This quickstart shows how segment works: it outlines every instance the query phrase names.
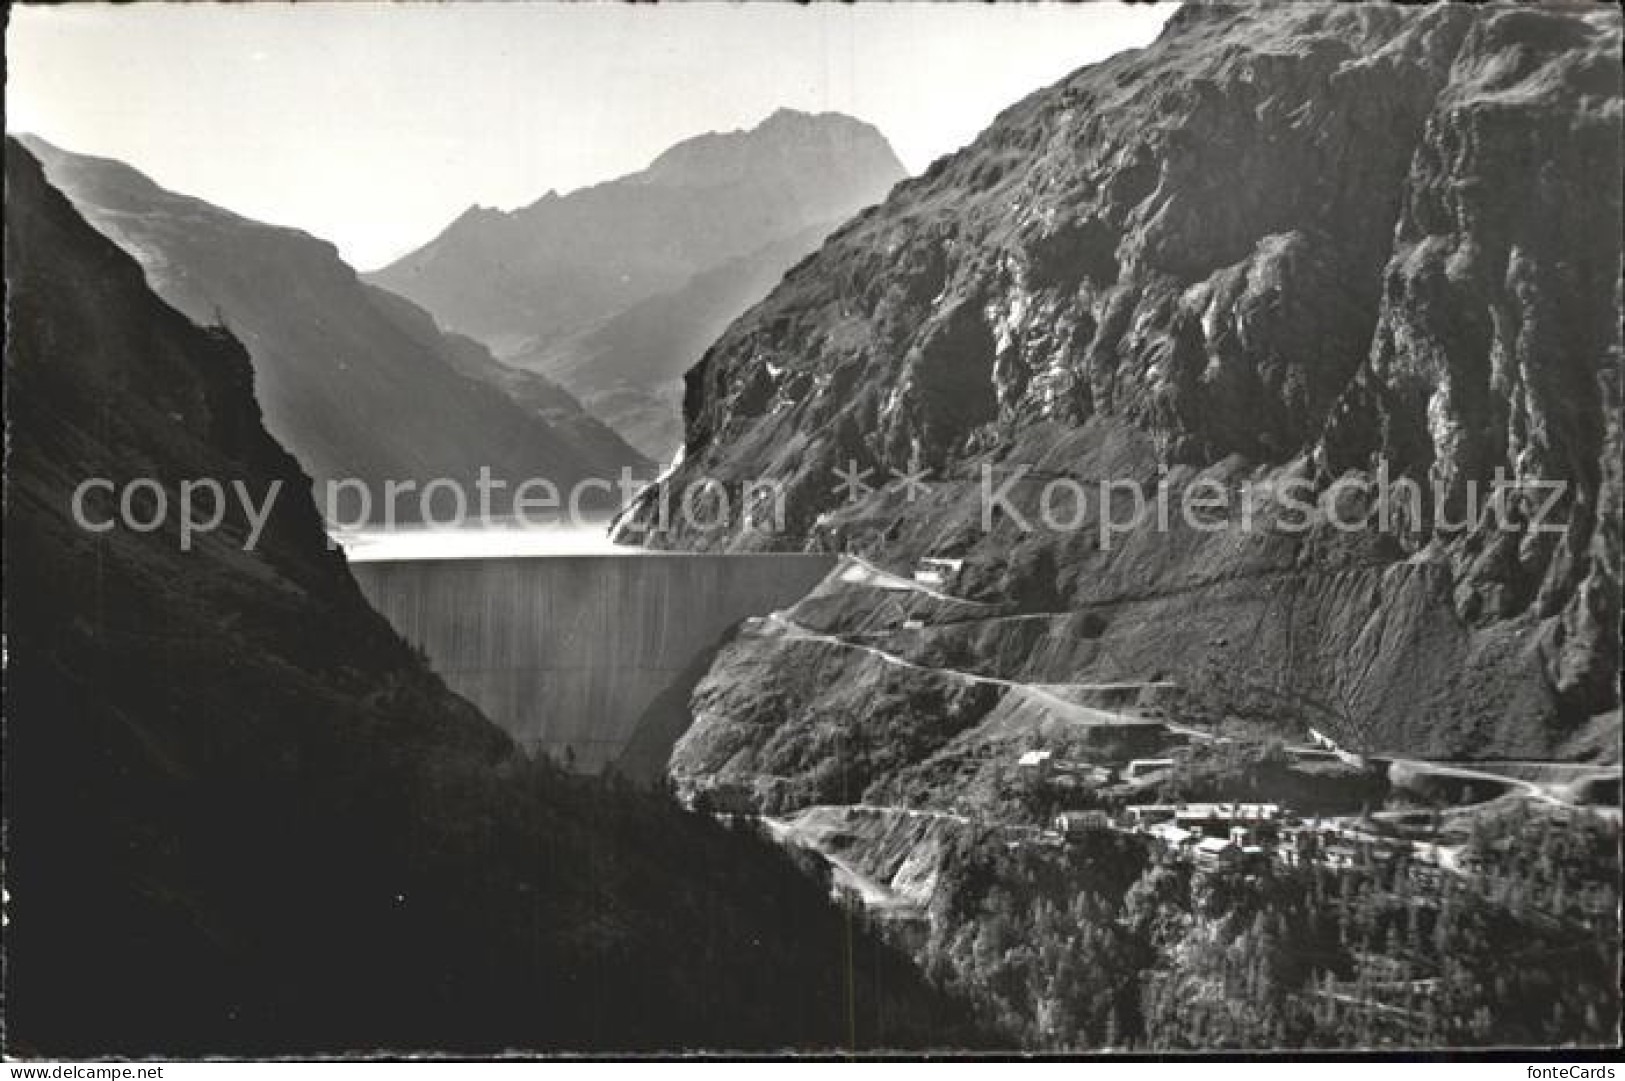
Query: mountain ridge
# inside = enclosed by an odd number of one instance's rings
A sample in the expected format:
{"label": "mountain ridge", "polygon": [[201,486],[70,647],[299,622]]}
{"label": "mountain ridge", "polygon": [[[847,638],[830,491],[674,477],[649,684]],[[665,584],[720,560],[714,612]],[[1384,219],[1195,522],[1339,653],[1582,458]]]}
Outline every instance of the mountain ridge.
{"label": "mountain ridge", "polygon": [[[353,477],[368,483],[377,520],[385,481],[411,479],[420,484],[445,476],[471,489],[480,465],[511,483],[541,474],[564,488],[585,476],[616,478],[623,467],[644,471],[647,461],[589,416],[562,388],[546,387],[551,416],[529,410],[479,376],[480,364],[467,347],[441,334],[428,315],[402,299],[381,297],[341,260],[335,245],[297,229],[259,223],[191,196],[170,192],[125,163],[63,151],[36,137],[22,139],[95,225],[138,258],[157,291],[198,322],[227,322],[243,337],[255,359],[258,389],[271,429],[298,454],[318,485]],[[398,506],[400,520],[417,520],[421,508],[409,500]],[[539,388],[546,378],[528,376]]]}
{"label": "mountain ridge", "polygon": [[[1037,680],[1178,678],[1237,708],[1262,709],[1256,693],[1222,688],[1225,669],[1254,689],[1283,686],[1336,707],[1352,741],[1459,756],[1550,752],[1618,701],[1612,679],[1619,592],[1618,268],[1618,194],[1575,187],[1619,165],[1618,18],[1602,9],[1261,7],[1207,4],[1173,19],[1154,45],[1090,66],[1008,108],[984,134],[845,225],[714,343],[686,378],[683,462],[626,520],[625,538],[701,550],[845,549],[907,573],[924,556],[964,561],[955,588],[1053,621],[1041,642],[986,637],[999,669]],[[1027,529],[979,516],[980,468],[1032,470],[1009,496],[1021,519],[1035,519],[1046,479],[1118,480],[1179,495],[1200,482],[1264,490],[1302,479],[1319,502],[1310,529],[1296,539],[1275,528],[1140,528],[1100,545],[1096,505],[1071,529]],[[1561,484],[1560,538],[1482,528],[1431,529],[1435,510],[1460,521],[1469,485],[1489,485],[1498,469],[1522,482]],[[654,510],[706,477],[736,499],[750,483],[774,479],[786,492],[788,528],[778,535],[746,527],[743,514],[660,529]],[[1428,489],[1418,514],[1370,495],[1349,507],[1371,523],[1349,532],[1330,525],[1332,481],[1374,482],[1381,463]],[[836,469],[868,469],[878,491],[843,502]],[[1087,612],[1106,622],[1104,634],[1069,642],[1064,627]],[[900,485],[905,473],[928,479],[924,495]]]}
{"label": "mountain ridge", "polygon": [[[836,113],[808,114],[782,109],[750,129],[696,135],[665,150],[642,170],[561,195],[554,192],[512,211],[474,207],[417,250],[366,276],[368,282],[404,296],[430,311],[444,328],[479,339],[510,366],[559,379],[581,399],[608,403],[604,416],[656,460],[670,456],[670,369],[692,362],[687,343],[702,343],[753,301],[815,238],[763,264],[768,276],[747,272],[724,297],[698,296],[691,312],[682,300],[699,278],[753,257],[878,200],[905,171],[881,133],[870,124]],[[585,338],[633,308],[661,296],[683,322],[699,325],[637,378],[597,376],[593,359],[604,355]],[[650,355],[647,343],[634,343],[632,353]]]}

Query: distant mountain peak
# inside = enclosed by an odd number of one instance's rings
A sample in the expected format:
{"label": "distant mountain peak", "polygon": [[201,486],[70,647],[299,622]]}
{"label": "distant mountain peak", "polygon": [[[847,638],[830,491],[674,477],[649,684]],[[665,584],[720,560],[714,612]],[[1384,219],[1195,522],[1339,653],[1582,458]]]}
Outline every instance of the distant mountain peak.
{"label": "distant mountain peak", "polygon": [[810,113],[781,106],[752,128],[699,134],[679,142],[660,154],[636,180],[648,184],[703,185],[735,182],[742,173],[767,169],[797,172],[850,162],[868,167],[901,167],[884,135],[871,124],[839,112]]}
{"label": "distant mountain peak", "polygon": [[558,342],[649,297],[679,289],[692,277],[819,225],[842,220],[881,199],[907,172],[882,133],[870,123],[836,112],[813,113],[781,107],[748,129],[697,134],[665,150],[645,170],[566,193],[552,192],[512,212],[468,210],[425,246],[368,275],[368,281],[406,296],[430,310],[443,326],[482,340],[502,357]]}
{"label": "distant mountain peak", "polygon": [[775,126],[822,124],[838,126],[855,126],[873,130],[874,126],[856,117],[837,111],[811,112],[781,105],[759,123],[754,130],[760,130]]}

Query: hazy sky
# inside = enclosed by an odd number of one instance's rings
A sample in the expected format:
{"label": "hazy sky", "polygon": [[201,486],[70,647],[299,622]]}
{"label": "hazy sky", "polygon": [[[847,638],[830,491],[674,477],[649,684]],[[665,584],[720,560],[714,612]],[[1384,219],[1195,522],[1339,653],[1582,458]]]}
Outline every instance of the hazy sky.
{"label": "hazy sky", "polygon": [[1152,40],[1173,4],[885,4],[800,6],[772,3],[659,4],[359,3],[14,6],[8,36],[7,127],[37,133],[67,149],[124,159],[164,185],[261,220],[297,226],[336,242],[352,264],[368,270],[421,244],[471,203],[509,208],[640,169],[668,145],[702,131],[751,127],[779,106],[846,112],[878,125],[912,172],[970,140],[1000,109],[1085,63]]}

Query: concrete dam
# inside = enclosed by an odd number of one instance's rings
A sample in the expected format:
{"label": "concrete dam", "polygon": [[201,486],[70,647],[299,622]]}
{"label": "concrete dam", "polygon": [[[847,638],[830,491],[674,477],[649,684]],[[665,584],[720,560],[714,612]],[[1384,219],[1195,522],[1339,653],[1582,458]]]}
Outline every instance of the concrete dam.
{"label": "concrete dam", "polygon": [[632,554],[530,557],[403,559],[351,563],[351,570],[365,595],[407,641],[420,648],[443,679],[528,749],[574,760],[576,769],[594,773],[617,759],[650,706],[685,676],[734,624],[749,616],[761,615],[799,600],[835,567],[835,557],[815,555],[690,555]]}

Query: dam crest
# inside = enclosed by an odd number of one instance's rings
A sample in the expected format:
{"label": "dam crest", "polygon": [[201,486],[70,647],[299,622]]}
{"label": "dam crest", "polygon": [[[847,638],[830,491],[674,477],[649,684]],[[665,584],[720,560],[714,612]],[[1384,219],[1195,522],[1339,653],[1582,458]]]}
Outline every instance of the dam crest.
{"label": "dam crest", "polygon": [[633,737],[646,711],[742,619],[785,607],[802,598],[836,566],[833,555],[696,555],[636,553],[563,556],[385,559],[352,562],[351,569],[366,598],[407,641],[423,651],[436,673],[529,751],[545,753],[584,772],[598,772],[615,761]]}

